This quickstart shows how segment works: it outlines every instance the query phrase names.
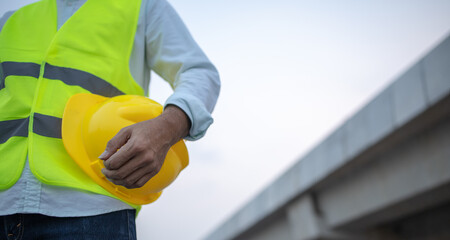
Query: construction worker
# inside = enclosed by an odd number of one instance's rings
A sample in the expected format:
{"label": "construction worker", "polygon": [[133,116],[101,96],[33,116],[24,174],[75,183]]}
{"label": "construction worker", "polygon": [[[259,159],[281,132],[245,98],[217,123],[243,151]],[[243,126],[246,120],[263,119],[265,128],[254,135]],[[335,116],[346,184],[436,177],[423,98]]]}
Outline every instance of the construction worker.
{"label": "construction worker", "polygon": [[0,239],[136,239],[135,215],[140,206],[122,201],[99,186],[84,174],[71,160],[62,143],[61,136],[61,120],[65,105],[69,98],[78,93],[90,93],[108,97],[123,95],[147,95],[151,69],[167,81],[175,91],[164,104],[164,111],[160,116],[125,127],[109,141],[103,154],[98,157],[104,161],[103,174],[112,182],[130,189],[141,187],[159,172],[169,148],[181,139],[196,140],[202,137],[213,121],[211,115],[219,94],[220,82],[216,69],[195,42],[173,8],[164,0],[43,0],[5,14],[0,21],[0,162]]}

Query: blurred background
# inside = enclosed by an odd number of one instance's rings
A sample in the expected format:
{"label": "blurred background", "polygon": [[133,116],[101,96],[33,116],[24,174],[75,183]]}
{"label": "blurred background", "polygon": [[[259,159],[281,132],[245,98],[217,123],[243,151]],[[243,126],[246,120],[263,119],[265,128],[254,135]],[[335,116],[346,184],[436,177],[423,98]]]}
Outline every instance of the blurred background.
{"label": "blurred background", "polygon": [[[218,229],[232,216],[295,164],[368,103],[445,39],[450,32],[450,2],[443,0],[358,1],[354,0],[336,1],[302,1],[296,0],[260,1],[232,1],[168,0],[180,15],[196,40],[220,72],[222,83],[221,93],[213,115],[215,121],[204,138],[196,142],[187,142],[190,155],[190,165],[164,193],[158,201],[143,208],[137,221],[138,239],[202,239]],[[171,92],[170,86],[153,73],[149,96],[162,104]],[[34,1],[0,1],[0,15]]]}

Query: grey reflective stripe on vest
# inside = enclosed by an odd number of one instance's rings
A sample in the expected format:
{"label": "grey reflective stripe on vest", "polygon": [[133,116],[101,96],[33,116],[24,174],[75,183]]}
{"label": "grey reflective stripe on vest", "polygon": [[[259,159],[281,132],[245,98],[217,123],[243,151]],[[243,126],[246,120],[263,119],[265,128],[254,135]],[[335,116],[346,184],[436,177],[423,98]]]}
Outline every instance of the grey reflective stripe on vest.
{"label": "grey reflective stripe on vest", "polygon": [[[52,80],[60,80],[66,84],[79,86],[93,93],[107,97],[112,97],[125,94],[108,82],[94,75],[87,72],[71,68],[59,67],[46,63],[43,77]],[[0,90],[5,87],[5,78],[11,75],[20,76],[28,76],[38,78],[40,71],[40,65],[35,63],[21,62],[2,62],[0,66]]]}
{"label": "grey reflective stripe on vest", "polygon": [[44,73],[44,78],[58,80],[64,81],[63,82],[68,85],[76,85],[81,87],[95,94],[101,95],[107,97],[112,97],[125,94],[119,90],[108,82],[94,75],[87,72],[71,68],[59,67],[46,63]]}
{"label": "grey reflective stripe on vest", "polygon": [[[56,138],[62,138],[61,130],[62,124],[62,119],[57,117],[50,116],[37,113],[34,113],[33,122],[33,132],[39,135],[47,137]],[[17,136],[26,137],[28,136],[28,132],[29,118],[25,118],[21,119],[0,121],[0,144],[4,143],[12,137]]]}
{"label": "grey reflective stripe on vest", "polygon": [[13,75],[16,76],[28,76],[32,77],[37,78],[39,77],[40,67],[40,65],[35,63],[23,62],[2,62],[0,66],[1,70],[0,69],[1,74],[0,85],[0,90],[5,87],[5,81],[6,77]]}
{"label": "grey reflective stripe on vest", "polygon": [[40,114],[38,113],[34,113],[33,124],[33,132],[42,136],[56,138],[62,138],[61,130],[62,124],[62,119],[60,118],[47,115]]}
{"label": "grey reflective stripe on vest", "polygon": [[22,119],[8,120],[4,121],[0,121],[0,144],[4,143],[9,139],[14,136],[27,137],[28,133],[29,118],[24,118]]}

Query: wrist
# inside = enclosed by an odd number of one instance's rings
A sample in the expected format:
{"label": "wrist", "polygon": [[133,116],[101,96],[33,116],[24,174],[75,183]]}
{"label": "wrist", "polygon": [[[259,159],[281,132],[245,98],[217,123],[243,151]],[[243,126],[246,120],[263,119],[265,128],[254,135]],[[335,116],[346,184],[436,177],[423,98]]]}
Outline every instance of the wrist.
{"label": "wrist", "polygon": [[191,125],[190,119],[183,110],[178,107],[174,105],[167,105],[164,110],[160,117],[166,125],[167,130],[171,133],[172,138],[171,141],[173,145],[180,140],[188,135]]}

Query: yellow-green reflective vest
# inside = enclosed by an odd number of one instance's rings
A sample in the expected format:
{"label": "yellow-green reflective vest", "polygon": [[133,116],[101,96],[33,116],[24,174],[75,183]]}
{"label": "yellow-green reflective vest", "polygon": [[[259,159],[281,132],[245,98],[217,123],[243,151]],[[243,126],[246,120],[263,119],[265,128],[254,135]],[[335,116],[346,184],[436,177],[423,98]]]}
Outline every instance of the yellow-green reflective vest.
{"label": "yellow-green reflective vest", "polygon": [[56,0],[43,0],[19,9],[6,22],[0,34],[0,118],[0,190],[9,188],[19,179],[28,154],[31,171],[40,181],[46,184],[75,188],[116,198],[93,181],[79,168],[66,152],[61,139],[61,122],[65,104],[72,95],[79,93],[93,93],[109,97],[125,94],[143,95],[144,91],[133,79],[129,70],[129,59],[132,49],[142,0],[89,0],[57,31],[57,11]]}

